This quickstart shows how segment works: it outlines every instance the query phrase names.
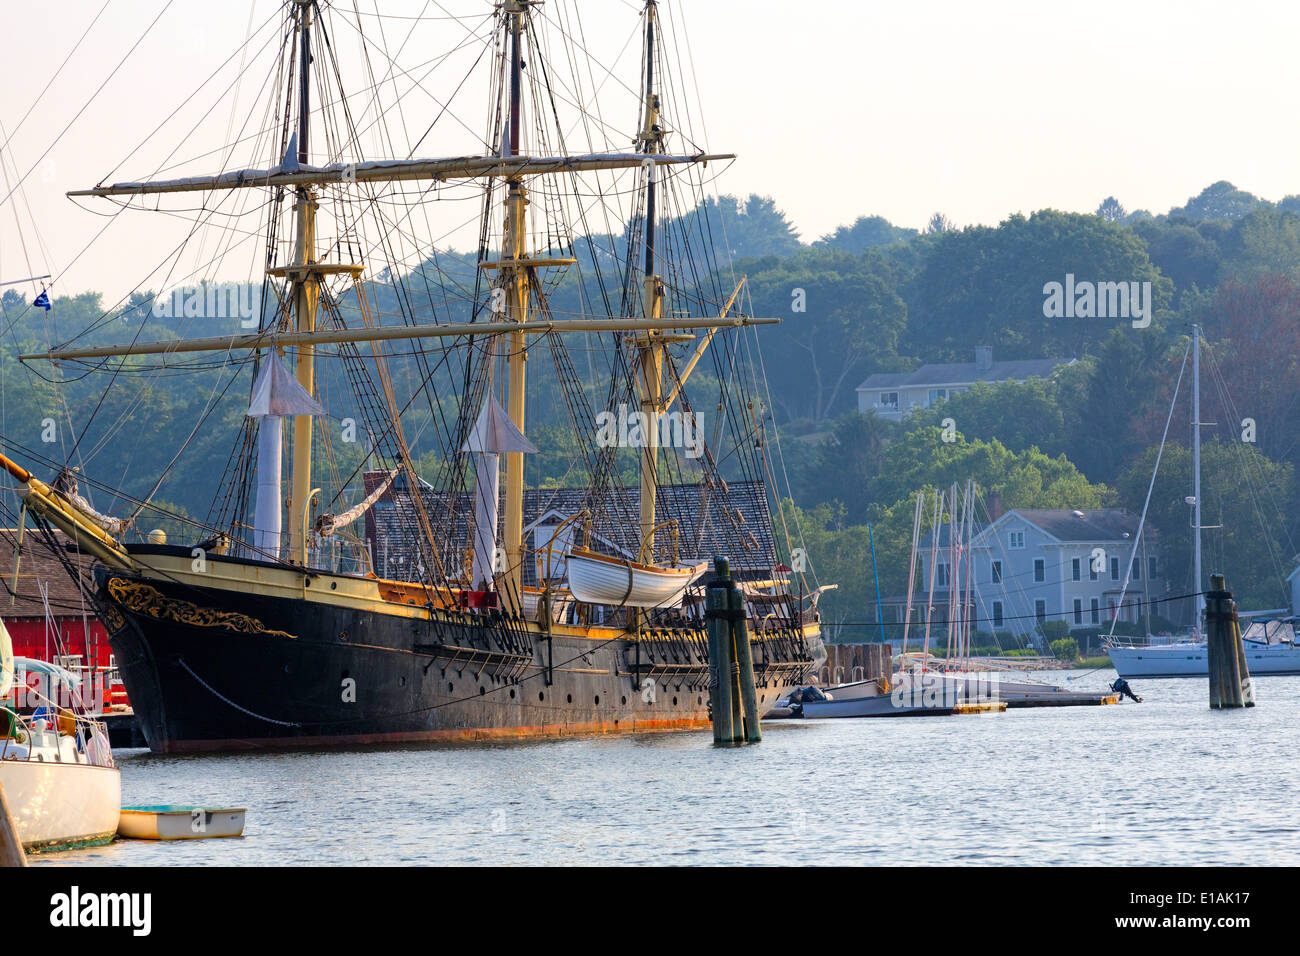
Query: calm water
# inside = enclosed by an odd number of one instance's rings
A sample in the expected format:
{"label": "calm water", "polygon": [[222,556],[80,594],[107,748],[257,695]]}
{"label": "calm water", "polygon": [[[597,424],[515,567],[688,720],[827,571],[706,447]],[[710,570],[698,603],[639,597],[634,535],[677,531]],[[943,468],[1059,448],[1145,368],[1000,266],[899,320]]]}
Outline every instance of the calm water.
{"label": "calm water", "polygon": [[[761,746],[715,749],[707,732],[506,744],[406,747],[381,750],[161,757],[142,751],[119,752],[125,804],[187,803],[249,808],[243,839],[170,843],[123,841],[97,849],[45,855],[42,864],[174,865],[413,864],[773,864],[818,861],[841,864],[1211,864],[1300,862],[1300,826],[1292,809],[1300,778],[1295,732],[1300,714],[1300,678],[1266,678],[1258,683],[1259,706],[1247,711],[1210,712],[1204,680],[1134,681],[1142,705],[1009,711],[1000,715],[770,723]],[[1073,686],[1096,691],[1115,675],[1109,669],[1084,676]]]}

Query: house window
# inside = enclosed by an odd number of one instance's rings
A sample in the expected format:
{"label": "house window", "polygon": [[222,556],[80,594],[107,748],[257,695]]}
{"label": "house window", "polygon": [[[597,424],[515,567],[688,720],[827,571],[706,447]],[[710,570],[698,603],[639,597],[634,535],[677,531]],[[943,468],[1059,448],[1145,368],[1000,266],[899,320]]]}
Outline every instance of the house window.
{"label": "house window", "polygon": [[1120,565],[1118,557],[1112,557],[1110,560],[1110,575],[1112,580],[1119,580],[1120,576]]}
{"label": "house window", "polygon": [[1045,622],[1046,618],[1046,606],[1045,601],[1040,599],[1035,601],[1035,615],[1038,622],[1041,623]]}
{"label": "house window", "polygon": [[1040,558],[1034,560],[1034,582],[1045,582],[1045,560]]}
{"label": "house window", "polygon": [[1157,576],[1157,565],[1155,557],[1148,557],[1148,579],[1155,579]]}
{"label": "house window", "polygon": [[1132,561],[1131,568],[1131,576],[1134,581],[1141,580],[1142,575],[1141,560],[1135,557]]}
{"label": "house window", "polygon": [[995,627],[1001,627],[1003,624],[1003,605],[1001,601],[994,601],[992,604],[992,611],[993,623]]}
{"label": "house window", "polygon": [[930,389],[928,394],[929,398],[929,403],[932,405],[938,401],[947,400],[950,396],[949,390],[945,388],[937,388],[935,389]]}
{"label": "house window", "polygon": [[1089,560],[1089,581],[1097,581],[1099,577],[1099,570],[1097,560]]}
{"label": "house window", "polygon": [[936,578],[935,583],[937,587],[947,587],[949,582],[949,565],[945,563],[938,563],[936,566]]}
{"label": "house window", "polygon": [[892,392],[881,392],[879,404],[884,407],[897,408],[899,403],[899,394],[896,390]]}
{"label": "house window", "polygon": [[993,583],[1002,583],[1003,567],[1002,562],[999,560],[995,560],[991,562],[991,579]]}
{"label": "house window", "polygon": [[1090,601],[1090,622],[1093,624],[1099,624],[1099,603],[1097,598],[1092,598]]}
{"label": "house window", "polygon": [[1022,549],[1025,547],[1024,540],[1024,530],[1010,531],[1008,540],[1010,549]]}
{"label": "house window", "polygon": [[1083,612],[1081,599],[1076,598],[1073,602],[1073,613],[1074,623],[1078,625],[1083,623]]}
{"label": "house window", "polygon": [[1081,581],[1081,560],[1075,557],[1072,561],[1072,581]]}

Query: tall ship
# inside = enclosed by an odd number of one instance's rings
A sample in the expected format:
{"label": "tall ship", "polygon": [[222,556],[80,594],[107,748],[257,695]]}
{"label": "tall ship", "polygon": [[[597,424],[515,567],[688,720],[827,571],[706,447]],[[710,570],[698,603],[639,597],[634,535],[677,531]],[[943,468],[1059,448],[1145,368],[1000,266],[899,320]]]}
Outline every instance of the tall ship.
{"label": "tall ship", "polygon": [[[261,314],[251,331],[150,341],[138,332],[106,345],[70,340],[22,358],[105,374],[109,390],[133,374],[229,374],[249,395],[210,513],[167,534],[144,523],[150,497],[127,498],[130,514],[101,513],[91,502],[111,487],[87,469],[14,451],[0,459],[23,501],[17,534],[67,537],[94,565],[66,564],[105,624],[123,682],[151,750],[169,752],[648,731],[707,725],[709,672],[703,594],[713,556],[729,556],[745,595],[760,709],[801,683],[822,654],[815,588],[781,511],[775,477],[784,471],[767,408],[759,329],[778,320],[752,316],[743,276],[734,275],[707,190],[734,156],[707,151],[686,107],[686,83],[672,72],[661,4],[649,0],[626,24],[641,50],[639,75],[621,76],[591,56],[573,3],[501,0],[453,38],[471,65],[459,78],[396,63],[373,39],[383,23],[323,0],[286,0],[264,34],[280,46],[259,117],[241,127],[223,161],[240,145],[270,158],[265,166],[98,185],[70,196],[193,218],[195,236],[231,209],[258,210],[256,263]],[[453,120],[463,129],[465,89],[487,99],[474,115],[479,153],[419,159]],[[449,210],[471,224],[474,253],[454,253],[437,242]],[[444,108],[419,116],[406,96],[378,97],[401,77]],[[563,461],[563,481],[541,480],[540,458]],[[358,90],[343,85],[349,61],[368,69]],[[224,237],[215,244],[227,259],[249,245]],[[362,151],[371,142],[388,144],[382,159]],[[344,39],[363,52],[346,60]]]}

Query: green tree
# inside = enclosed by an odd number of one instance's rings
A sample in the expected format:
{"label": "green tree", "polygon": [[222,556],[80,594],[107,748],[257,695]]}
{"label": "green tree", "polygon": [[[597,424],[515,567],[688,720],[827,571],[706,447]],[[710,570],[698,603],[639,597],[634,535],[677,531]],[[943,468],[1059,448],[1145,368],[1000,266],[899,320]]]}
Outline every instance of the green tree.
{"label": "green tree", "polygon": [[820,246],[829,246],[848,252],[859,254],[872,247],[887,245],[913,238],[917,235],[917,230],[894,226],[881,216],[860,217],[850,226],[840,226],[834,232],[822,237],[813,245]]}
{"label": "green tree", "polygon": [[[1284,582],[1295,547],[1294,519],[1288,516],[1285,504],[1289,499],[1294,475],[1293,465],[1274,462],[1246,443],[1215,440],[1202,443],[1202,504],[1204,589],[1211,573],[1225,572],[1231,588],[1244,607],[1267,608],[1284,606],[1290,600]],[[1172,442],[1166,445],[1151,497],[1148,525],[1162,568],[1160,576],[1168,581],[1175,594],[1191,593],[1197,589],[1192,579],[1192,546],[1191,509],[1184,499],[1193,493],[1191,449]],[[1120,477],[1116,487],[1123,507],[1140,514],[1154,467],[1157,448],[1151,447],[1140,453]]]}
{"label": "green tree", "polygon": [[1171,298],[1172,284],[1152,265],[1143,242],[1131,229],[1092,216],[1044,210],[1027,217],[1014,215],[997,227],[972,227],[938,236],[906,295],[910,323],[901,348],[930,361],[963,361],[976,345],[993,344],[1005,358],[1080,356],[1093,348],[1118,326],[1128,327],[1129,319],[1049,318],[1044,313],[1046,283],[1065,281],[1067,274],[1086,281],[1150,282],[1157,328]]}
{"label": "green tree", "polygon": [[1170,210],[1170,217],[1181,216],[1188,219],[1235,219],[1245,215],[1261,205],[1262,201],[1251,193],[1240,190],[1228,181],[1219,181],[1208,186],[1197,196],[1192,198],[1182,207],[1178,207]]}

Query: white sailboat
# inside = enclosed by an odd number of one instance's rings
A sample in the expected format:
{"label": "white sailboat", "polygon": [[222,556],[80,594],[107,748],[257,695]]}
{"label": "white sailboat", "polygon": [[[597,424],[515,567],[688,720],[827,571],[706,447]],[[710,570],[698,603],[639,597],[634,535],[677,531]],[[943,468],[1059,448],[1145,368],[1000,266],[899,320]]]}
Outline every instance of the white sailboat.
{"label": "white sailboat", "polygon": [[[0,780],[22,844],[27,851],[108,842],[116,835],[121,801],[120,772],[113,761],[104,725],[57,706],[57,700],[42,696],[30,716],[6,708],[0,711]],[[51,664],[13,656],[10,635],[0,621],[0,701],[7,702],[17,675],[25,689],[27,673],[37,672],[67,687],[76,680],[70,673]]]}
{"label": "white sailboat", "polygon": [[[1148,636],[1145,640],[1134,641],[1116,637],[1112,631],[1106,642],[1106,651],[1121,678],[1208,677],[1208,651],[1202,628],[1205,605],[1202,559],[1200,367],[1200,327],[1193,325],[1193,409],[1192,413],[1193,463],[1193,494],[1187,500],[1193,509],[1193,577],[1197,598],[1195,621],[1190,638],[1162,640]],[[1297,644],[1294,618],[1283,618],[1275,621],[1254,621],[1243,635],[1243,646],[1250,675],[1300,675],[1300,648]],[[1128,566],[1131,567],[1142,532],[1141,523]],[[1124,589],[1129,585],[1126,574]]]}

